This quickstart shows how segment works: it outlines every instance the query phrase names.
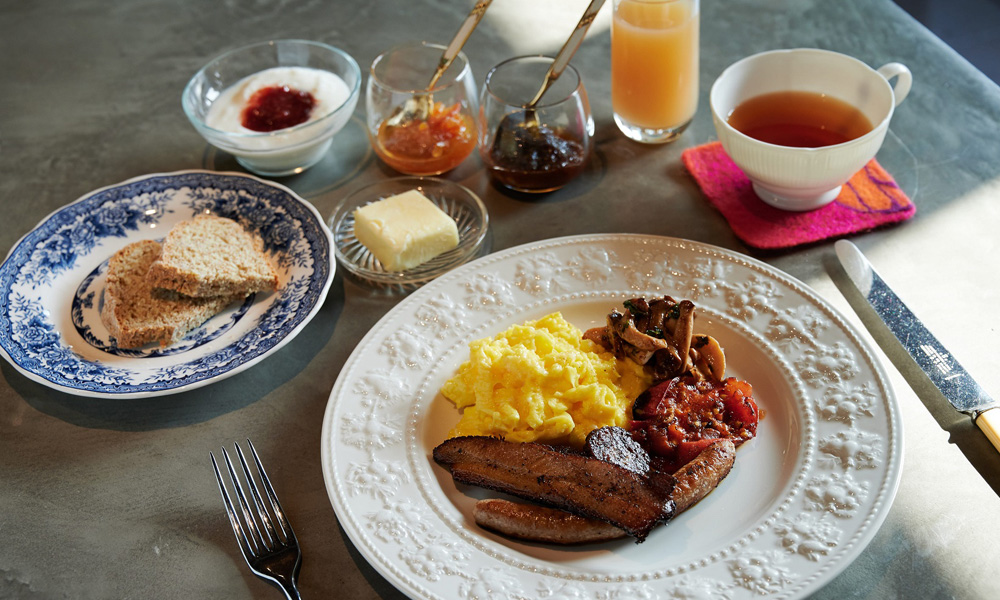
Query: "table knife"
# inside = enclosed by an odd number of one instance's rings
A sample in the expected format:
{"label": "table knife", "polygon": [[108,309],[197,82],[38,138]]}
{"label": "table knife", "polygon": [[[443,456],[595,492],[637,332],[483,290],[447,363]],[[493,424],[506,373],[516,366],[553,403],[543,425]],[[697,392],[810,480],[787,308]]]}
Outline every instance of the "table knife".
{"label": "table knife", "polygon": [[857,247],[849,241],[841,240],[835,243],[835,250],[839,260],[849,277],[898,341],[955,409],[969,415],[1000,452],[1000,407],[958,362],[955,358],[933,335],[917,317],[888,286]]}

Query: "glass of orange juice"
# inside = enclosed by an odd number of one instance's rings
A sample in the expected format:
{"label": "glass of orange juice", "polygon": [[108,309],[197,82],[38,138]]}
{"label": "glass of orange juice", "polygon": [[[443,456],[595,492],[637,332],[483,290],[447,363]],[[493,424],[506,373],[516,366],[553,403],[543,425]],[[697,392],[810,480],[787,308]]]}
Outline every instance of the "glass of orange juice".
{"label": "glass of orange juice", "polygon": [[699,27],[700,13],[699,0],[615,0],[611,38],[612,107],[616,124],[628,138],[645,143],[664,143],[675,140],[692,120],[697,107],[699,76]]}

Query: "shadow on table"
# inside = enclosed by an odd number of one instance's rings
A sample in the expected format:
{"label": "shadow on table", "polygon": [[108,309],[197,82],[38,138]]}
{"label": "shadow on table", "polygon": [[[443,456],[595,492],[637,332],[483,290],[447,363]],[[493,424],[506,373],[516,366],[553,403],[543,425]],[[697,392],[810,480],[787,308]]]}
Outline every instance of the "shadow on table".
{"label": "shadow on table", "polygon": [[408,597],[397,589],[397,588],[378,572],[358,550],[341,525],[337,523],[337,528],[351,559],[355,564],[362,575],[379,597],[385,600],[401,600]]}
{"label": "shadow on table", "polygon": [[[243,172],[284,185],[306,199],[312,201],[349,183],[376,159],[368,141],[365,125],[360,117],[354,115],[342,130],[335,134],[330,149],[318,163],[300,174],[280,177],[267,177],[254,174],[239,164],[234,156],[207,144],[202,159],[202,167],[210,170]],[[322,214],[324,220],[330,215]]]}
{"label": "shadow on table", "polygon": [[343,305],[343,285],[333,285],[322,308],[297,336],[281,349],[244,371],[224,380],[189,391],[146,398],[96,398],[74,395],[54,390],[27,378],[4,361],[0,368],[7,382],[27,404],[39,411],[72,424],[88,428],[124,431],[145,431],[186,426],[206,421],[254,403],[297,376],[331,339]]}
{"label": "shadow on table", "polygon": [[996,493],[1000,496],[1000,454],[969,416],[956,410],[936,387],[910,356],[848,278],[834,256],[830,254],[825,259],[825,266],[831,278],[874,339],[942,429],[949,433],[949,442],[958,448]]}

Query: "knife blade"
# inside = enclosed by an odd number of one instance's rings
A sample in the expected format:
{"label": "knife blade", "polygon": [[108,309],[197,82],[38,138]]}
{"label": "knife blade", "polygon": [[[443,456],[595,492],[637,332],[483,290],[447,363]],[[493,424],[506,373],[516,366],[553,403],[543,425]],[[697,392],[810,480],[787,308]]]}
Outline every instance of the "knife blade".
{"label": "knife blade", "polygon": [[1000,407],[944,346],[936,338],[919,319],[888,286],[857,247],[848,240],[838,240],[834,246],[838,259],[852,281],[893,335],[955,409],[969,415],[1000,452]]}

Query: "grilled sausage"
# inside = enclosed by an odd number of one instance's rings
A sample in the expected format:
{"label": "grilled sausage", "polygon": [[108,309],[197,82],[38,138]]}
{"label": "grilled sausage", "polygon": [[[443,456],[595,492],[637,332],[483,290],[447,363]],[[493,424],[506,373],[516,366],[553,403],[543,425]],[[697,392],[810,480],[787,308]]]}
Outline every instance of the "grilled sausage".
{"label": "grilled sausage", "polygon": [[580,454],[569,453],[538,443],[516,443],[483,436],[467,436],[449,439],[435,448],[433,453],[435,461],[449,469],[455,481],[495,490],[554,507],[565,509],[575,514],[608,522],[624,530],[641,542],[655,525],[672,517],[675,505],[670,496],[674,478],[668,474],[659,473],[648,477],[637,474],[618,465]]}
{"label": "grilled sausage", "polygon": [[[499,499],[488,499],[478,501],[473,512],[476,523],[486,528],[514,538],[537,542],[563,544],[580,544],[601,542],[623,537],[627,534],[621,529],[603,521],[574,515],[563,510]],[[730,472],[735,460],[735,446],[731,440],[725,439],[710,445],[674,474],[677,481],[670,495],[677,506],[677,515],[710,494]]]}
{"label": "grilled sausage", "polygon": [[693,459],[680,468],[674,475],[677,481],[671,495],[677,505],[678,514],[697,503],[715,489],[730,472],[734,463],[736,451],[735,445],[730,439],[723,439],[707,447]]}
{"label": "grilled sausage", "polygon": [[578,516],[563,510],[559,509],[495,498],[478,500],[472,512],[476,523],[485,529],[489,529],[510,537],[530,541],[566,545],[588,543],[618,539],[626,536],[624,530],[603,521]]}

